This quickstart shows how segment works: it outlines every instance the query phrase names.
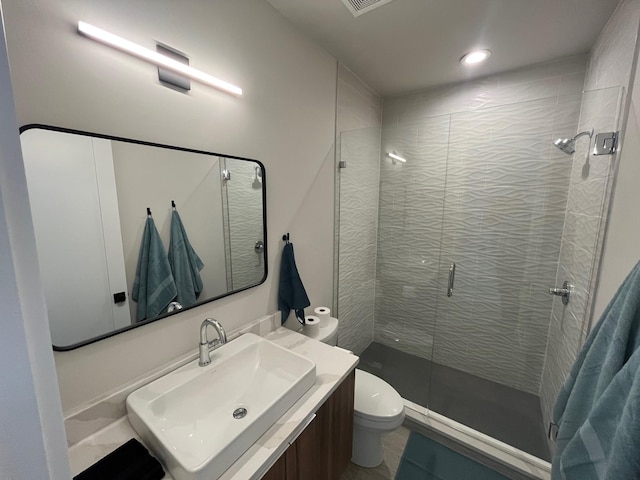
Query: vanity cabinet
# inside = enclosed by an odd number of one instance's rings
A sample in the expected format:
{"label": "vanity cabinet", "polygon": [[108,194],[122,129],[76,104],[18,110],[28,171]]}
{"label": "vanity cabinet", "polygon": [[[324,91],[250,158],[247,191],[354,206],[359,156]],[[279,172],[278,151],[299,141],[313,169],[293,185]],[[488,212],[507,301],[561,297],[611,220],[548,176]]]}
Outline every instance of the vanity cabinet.
{"label": "vanity cabinet", "polygon": [[349,464],[352,454],[355,370],[343,381],[337,389],[318,410],[314,419],[306,428],[266,474],[262,480],[338,480]]}

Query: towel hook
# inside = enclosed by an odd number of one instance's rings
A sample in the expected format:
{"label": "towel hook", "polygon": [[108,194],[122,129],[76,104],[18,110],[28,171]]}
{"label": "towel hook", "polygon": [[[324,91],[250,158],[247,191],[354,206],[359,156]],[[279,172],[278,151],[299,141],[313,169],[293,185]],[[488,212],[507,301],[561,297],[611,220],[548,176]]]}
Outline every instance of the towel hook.
{"label": "towel hook", "polygon": [[174,211],[176,209],[176,205],[173,199],[171,202],[171,204]]}
{"label": "towel hook", "polygon": [[152,216],[151,211],[149,207],[146,208],[147,212],[147,215],[150,219]]}
{"label": "towel hook", "polygon": [[282,236],[282,240],[285,241],[286,244],[289,244],[290,235],[291,234],[287,233],[286,234]]}

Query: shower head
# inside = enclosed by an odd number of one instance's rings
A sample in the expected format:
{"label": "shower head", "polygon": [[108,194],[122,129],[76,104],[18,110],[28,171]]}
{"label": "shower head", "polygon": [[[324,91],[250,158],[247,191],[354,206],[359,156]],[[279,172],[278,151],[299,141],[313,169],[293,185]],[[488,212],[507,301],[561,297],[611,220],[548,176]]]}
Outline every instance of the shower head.
{"label": "shower head", "polygon": [[556,147],[565,153],[569,155],[573,154],[575,151],[575,140],[567,138],[564,139],[558,138],[553,143]]}
{"label": "shower head", "polygon": [[554,141],[553,145],[565,153],[569,155],[573,154],[575,151],[575,143],[578,138],[582,136],[587,135],[591,138],[594,132],[593,128],[591,131],[585,131],[578,134],[572,138],[565,138],[563,139],[559,138]]}

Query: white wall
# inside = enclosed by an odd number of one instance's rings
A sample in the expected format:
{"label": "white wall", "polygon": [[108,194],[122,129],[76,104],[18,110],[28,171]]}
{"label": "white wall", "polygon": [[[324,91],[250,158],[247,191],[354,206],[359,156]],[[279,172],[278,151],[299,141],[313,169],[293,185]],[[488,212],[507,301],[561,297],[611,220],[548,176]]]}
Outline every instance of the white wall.
{"label": "white wall", "polygon": [[[233,329],[277,308],[278,275],[282,233],[289,231],[296,248],[296,260],[313,304],[330,304],[332,289],[333,219],[333,162],[336,76],[336,61],[294,29],[263,0],[180,1],[79,0],[26,2],[22,0],[4,0],[7,35],[19,124],[42,123],[253,158],[263,161],[267,171],[268,256],[270,275],[263,285],[88,346],[55,356],[63,406],[66,412],[179,355],[195,349],[199,324],[207,315],[219,319],[226,328]],[[189,54],[193,66],[243,87],[245,94],[239,99],[196,84],[187,96],[159,85],[154,67],[77,35],[75,25],[82,19],[153,49],[157,40]]]}
{"label": "white wall", "polygon": [[594,73],[587,76],[587,81],[600,88],[616,85],[624,86],[631,96],[627,122],[623,134],[622,150],[617,157],[617,173],[611,202],[598,282],[593,303],[592,326],[599,318],[623,280],[640,258],[640,219],[637,213],[637,206],[640,201],[640,189],[637,184],[640,177],[640,87],[640,79],[633,62],[637,60],[637,50],[636,45],[640,12],[640,0],[624,0],[605,28],[595,48],[589,71]]}
{"label": "white wall", "polygon": [[[53,345],[66,347],[131,324],[128,305],[113,304],[112,292],[126,290],[126,284],[111,146],[108,140],[39,129],[29,129],[21,134],[21,142],[37,245],[41,278],[45,294]],[[73,315],[69,311],[69,305],[74,305]],[[92,281],[86,281],[89,274]]]}
{"label": "white wall", "polygon": [[2,329],[0,337],[0,477],[4,480],[43,479],[68,479],[71,475],[66,453],[66,446],[52,354],[49,346],[51,341],[47,325],[43,291],[39,279],[35,241],[31,220],[25,175],[21,155],[2,19],[3,12],[0,4],[0,282],[0,302],[2,306]]}

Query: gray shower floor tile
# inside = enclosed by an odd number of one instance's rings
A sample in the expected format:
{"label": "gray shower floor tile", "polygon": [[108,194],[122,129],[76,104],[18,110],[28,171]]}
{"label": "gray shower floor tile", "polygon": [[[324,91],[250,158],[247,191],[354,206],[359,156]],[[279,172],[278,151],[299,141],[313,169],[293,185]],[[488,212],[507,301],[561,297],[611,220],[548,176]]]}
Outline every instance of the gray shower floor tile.
{"label": "gray shower floor tile", "polygon": [[373,341],[360,357],[359,368],[376,375],[389,383],[406,399],[423,406],[542,459],[550,461],[550,457],[543,425],[539,398],[534,395],[411,355],[379,343]]}

